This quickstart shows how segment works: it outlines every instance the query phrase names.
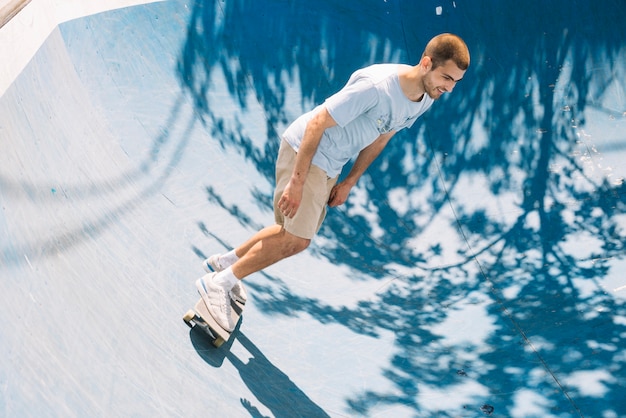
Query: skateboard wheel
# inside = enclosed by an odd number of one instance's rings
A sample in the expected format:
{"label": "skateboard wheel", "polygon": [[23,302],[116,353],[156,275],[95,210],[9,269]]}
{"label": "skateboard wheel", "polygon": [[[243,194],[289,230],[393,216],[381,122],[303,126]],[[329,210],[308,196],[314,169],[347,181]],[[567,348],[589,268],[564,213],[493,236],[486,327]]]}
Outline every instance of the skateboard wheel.
{"label": "skateboard wheel", "polygon": [[212,344],[217,348],[221,347],[225,341],[223,338],[219,337],[217,337],[213,342]]}
{"label": "skateboard wheel", "polygon": [[193,326],[191,322],[194,318],[195,317],[195,313],[193,310],[189,310],[183,317],[184,322],[191,328]]}

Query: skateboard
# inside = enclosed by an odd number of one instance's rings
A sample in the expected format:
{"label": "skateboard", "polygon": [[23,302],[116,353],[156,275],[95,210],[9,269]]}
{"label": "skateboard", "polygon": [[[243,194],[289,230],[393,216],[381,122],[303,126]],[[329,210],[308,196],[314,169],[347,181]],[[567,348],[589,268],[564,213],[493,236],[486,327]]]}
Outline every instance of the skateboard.
{"label": "skateboard", "polygon": [[[183,317],[184,322],[191,328],[198,327],[209,336],[214,346],[218,348],[229,339],[232,333],[222,328],[215,320],[209,312],[203,299],[200,298],[193,309],[190,309]],[[237,325],[242,315],[244,304],[231,299],[231,314],[233,321]]]}

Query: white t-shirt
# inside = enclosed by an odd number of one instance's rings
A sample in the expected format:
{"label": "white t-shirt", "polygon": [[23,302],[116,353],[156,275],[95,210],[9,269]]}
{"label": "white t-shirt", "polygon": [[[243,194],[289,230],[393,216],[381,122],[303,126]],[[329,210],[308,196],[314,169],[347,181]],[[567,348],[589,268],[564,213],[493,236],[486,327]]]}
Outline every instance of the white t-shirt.
{"label": "white t-shirt", "polygon": [[307,123],[321,107],[324,105],[338,125],[328,129],[324,133],[312,163],[326,171],[329,177],[336,177],[348,161],[373,142],[382,134],[412,126],[416,119],[429,109],[434,100],[425,94],[420,102],[413,102],[406,97],[399,84],[398,70],[403,64],[377,64],[359,70],[353,73],[348,82],[341,90],[327,99],[325,103],[299,117],[283,132],[283,137],[297,152],[299,148]]}

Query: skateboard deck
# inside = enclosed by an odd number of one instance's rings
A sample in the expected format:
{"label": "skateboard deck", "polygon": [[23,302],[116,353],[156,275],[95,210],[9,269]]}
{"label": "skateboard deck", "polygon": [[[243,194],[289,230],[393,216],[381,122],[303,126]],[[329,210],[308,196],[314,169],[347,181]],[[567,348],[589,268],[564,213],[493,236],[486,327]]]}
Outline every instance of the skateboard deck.
{"label": "skateboard deck", "polygon": [[[210,337],[213,345],[218,348],[229,339],[232,333],[222,328],[215,320],[209,312],[202,298],[200,298],[193,309],[190,309],[183,317],[184,322],[191,328],[198,327]],[[231,314],[233,321],[233,323],[238,324],[243,311],[244,305],[231,299]]]}

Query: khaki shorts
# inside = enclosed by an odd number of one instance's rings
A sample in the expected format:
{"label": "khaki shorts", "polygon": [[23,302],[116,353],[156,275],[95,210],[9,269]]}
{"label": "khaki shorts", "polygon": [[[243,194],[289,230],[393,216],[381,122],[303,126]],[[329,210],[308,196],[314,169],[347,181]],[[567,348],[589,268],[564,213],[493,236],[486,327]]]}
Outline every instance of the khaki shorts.
{"label": "khaki shorts", "polygon": [[285,140],[281,140],[276,166],[276,188],[274,194],[274,212],[276,223],[283,226],[287,232],[305,239],[312,239],[320,228],[326,215],[326,208],[330,193],[338,178],[329,178],[324,170],[314,165],[311,166],[304,185],[302,200],[295,216],[291,218],[284,217],[277,206],[283,192],[291,177],[296,158],[296,152]]}

